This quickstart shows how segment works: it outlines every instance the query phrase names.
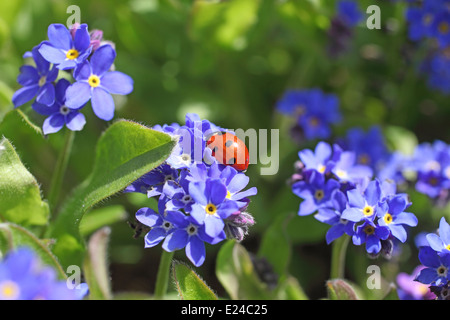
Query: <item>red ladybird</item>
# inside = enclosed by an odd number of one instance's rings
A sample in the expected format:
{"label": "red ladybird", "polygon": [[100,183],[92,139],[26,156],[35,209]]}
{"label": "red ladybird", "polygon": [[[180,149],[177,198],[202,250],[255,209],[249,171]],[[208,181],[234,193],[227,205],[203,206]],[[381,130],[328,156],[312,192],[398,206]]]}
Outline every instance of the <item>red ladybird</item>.
{"label": "red ladybird", "polygon": [[207,141],[207,145],[212,151],[212,155],[219,163],[232,166],[234,168],[239,171],[244,171],[248,168],[249,162],[249,152],[244,142],[235,135],[231,133],[225,132],[217,132],[212,135]]}

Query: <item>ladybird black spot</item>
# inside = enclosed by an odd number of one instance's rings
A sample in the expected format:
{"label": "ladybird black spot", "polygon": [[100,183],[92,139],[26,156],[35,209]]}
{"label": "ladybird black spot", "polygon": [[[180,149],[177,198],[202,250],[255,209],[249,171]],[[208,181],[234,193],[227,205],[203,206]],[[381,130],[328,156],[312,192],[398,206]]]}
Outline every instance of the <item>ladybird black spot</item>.
{"label": "ladybird black spot", "polygon": [[217,152],[218,151],[218,147],[216,145],[212,150],[212,152],[213,154]]}
{"label": "ladybird black spot", "polygon": [[232,158],[230,158],[227,163],[227,164],[232,165],[234,165],[236,162],[236,158],[234,157]]}
{"label": "ladybird black spot", "polygon": [[227,140],[225,144],[225,145],[227,148],[233,145],[234,142],[231,140]]}

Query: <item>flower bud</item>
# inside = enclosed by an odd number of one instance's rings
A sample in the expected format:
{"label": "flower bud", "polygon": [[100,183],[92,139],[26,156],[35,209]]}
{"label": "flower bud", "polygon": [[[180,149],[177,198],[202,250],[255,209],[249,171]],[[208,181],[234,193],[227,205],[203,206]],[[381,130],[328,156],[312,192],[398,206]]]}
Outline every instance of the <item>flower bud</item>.
{"label": "flower bud", "polygon": [[225,226],[224,230],[228,239],[235,239],[239,242],[243,240],[248,233],[249,227],[255,224],[254,218],[250,214],[246,212],[236,211],[238,212],[234,213],[223,222],[225,222]]}

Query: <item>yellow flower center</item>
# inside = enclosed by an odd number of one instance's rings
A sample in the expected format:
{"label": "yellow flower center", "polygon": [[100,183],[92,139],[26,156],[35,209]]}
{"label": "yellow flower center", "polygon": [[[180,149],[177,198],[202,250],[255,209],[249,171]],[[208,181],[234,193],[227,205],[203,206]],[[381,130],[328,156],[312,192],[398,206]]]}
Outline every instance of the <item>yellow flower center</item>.
{"label": "yellow flower center", "polygon": [[91,75],[88,79],[88,82],[91,87],[95,87],[94,88],[99,86],[100,84],[100,79],[99,77],[95,75]]}
{"label": "yellow flower center", "polygon": [[217,207],[215,205],[210,203],[211,204],[208,204],[205,208],[206,213],[210,215],[212,215],[216,213],[217,209]]}
{"label": "yellow flower center", "polygon": [[231,198],[231,194],[230,191],[227,191],[227,193],[226,198],[229,199]]}
{"label": "yellow flower center", "polygon": [[0,283],[0,299],[7,300],[14,300],[18,298],[19,297],[20,289],[18,285],[14,282],[9,280],[3,281],[5,282]]}
{"label": "yellow flower center", "polygon": [[366,205],[363,209],[363,213],[365,216],[369,216],[373,215],[374,211],[374,208],[372,206]]}
{"label": "yellow flower center", "polygon": [[317,191],[316,189],[314,196],[317,199],[315,200],[319,200],[319,201],[323,199],[324,197],[324,191],[320,189],[318,189]]}
{"label": "yellow flower center", "polygon": [[319,165],[318,170],[317,168],[318,172],[323,173],[325,172],[326,168],[324,165]]}
{"label": "yellow flower center", "polygon": [[449,243],[446,247],[446,249],[450,251],[450,245]]}
{"label": "yellow flower center", "polygon": [[444,35],[445,35],[450,31],[450,27],[448,23],[444,21],[440,23],[438,28],[440,33]]}
{"label": "yellow flower center", "polygon": [[341,179],[346,177],[347,175],[345,171],[344,170],[340,170],[340,169],[336,171],[336,175],[340,178],[341,178]]}
{"label": "yellow flower center", "polygon": [[391,214],[387,213],[386,213],[383,218],[384,222],[387,224],[389,224],[393,222],[393,218]]}
{"label": "yellow flower center", "polygon": [[75,49],[71,49],[66,52],[66,58],[70,60],[74,60],[75,59],[79,56],[79,52]]}

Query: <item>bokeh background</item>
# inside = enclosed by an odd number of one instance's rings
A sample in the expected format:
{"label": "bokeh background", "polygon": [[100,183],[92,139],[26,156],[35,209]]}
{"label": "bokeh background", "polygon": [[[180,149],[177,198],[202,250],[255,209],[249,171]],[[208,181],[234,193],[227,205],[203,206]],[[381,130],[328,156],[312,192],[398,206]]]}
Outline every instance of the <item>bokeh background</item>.
{"label": "bokeh background", "polygon": [[[280,129],[279,154],[280,167],[277,175],[261,176],[259,164],[251,165],[247,172],[251,179],[250,185],[258,187],[258,195],[253,197],[249,210],[257,222],[243,242],[248,251],[257,254],[266,231],[283,217],[293,214],[278,237],[287,237],[291,246],[289,272],[296,277],[311,298],[325,296],[324,284],[329,274],[330,250],[323,238],[328,227],[310,217],[295,217],[301,199],[294,196],[287,185],[299,149],[315,147],[315,141],[297,143],[289,136],[292,120],[275,111],[276,102],[287,89],[316,87],[339,96],[343,120],[339,126],[333,127],[334,137],[343,136],[348,128],[358,126],[366,129],[373,125],[381,126],[391,148],[409,148],[416,143],[438,139],[449,141],[449,120],[450,112],[448,96],[428,87],[425,77],[417,72],[425,54],[418,44],[408,41],[405,14],[406,4],[402,1],[358,0],[361,10],[374,3],[381,8],[381,30],[368,30],[365,21],[355,28],[348,50],[339,56],[330,56],[327,51],[329,40],[327,33],[336,10],[334,0],[203,0],[99,0],[93,1],[16,0],[0,2],[0,119],[13,109],[10,96],[20,87],[15,80],[23,63],[22,55],[47,37],[47,26],[52,23],[66,23],[71,14],[66,11],[70,4],[81,8],[81,22],[89,24],[89,29],[102,29],[105,38],[115,43],[117,54],[115,68],[134,78],[134,91],[126,97],[116,97],[116,118],[131,119],[149,126],[174,122],[183,123],[186,112],[194,112],[220,126],[229,128]],[[104,202],[103,206],[113,206],[123,213],[122,218],[113,224],[109,253],[113,290],[152,292],[161,248],[143,249],[143,238],[133,239],[134,232],[127,222],[134,222],[134,213],[147,201],[141,197],[120,194]],[[21,158],[40,183],[45,197],[58,153],[63,141],[63,134],[55,134],[43,139],[32,133],[20,122],[11,122],[7,131]],[[100,134],[110,124],[96,118],[88,109],[87,124],[82,132],[77,133],[63,188],[63,196],[70,196],[70,191],[88,175],[92,166],[95,144]],[[439,216],[422,195],[414,194],[413,210],[419,217],[421,230],[429,232],[436,228]],[[354,281],[364,281],[366,265],[375,263],[366,258],[363,248],[349,246],[348,277]],[[215,275],[215,256],[220,245],[208,246],[206,263],[196,270],[219,295],[225,294]],[[413,243],[404,247],[405,253],[399,261],[385,263],[392,281],[399,270],[410,272],[418,263]],[[20,108],[37,124],[41,126],[43,118],[31,113],[28,104]],[[177,252],[176,258],[187,262],[183,252]]]}

